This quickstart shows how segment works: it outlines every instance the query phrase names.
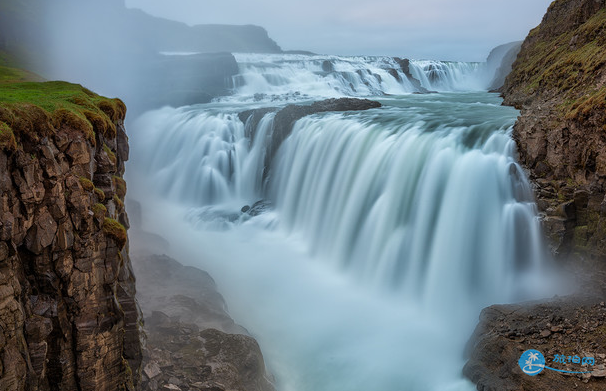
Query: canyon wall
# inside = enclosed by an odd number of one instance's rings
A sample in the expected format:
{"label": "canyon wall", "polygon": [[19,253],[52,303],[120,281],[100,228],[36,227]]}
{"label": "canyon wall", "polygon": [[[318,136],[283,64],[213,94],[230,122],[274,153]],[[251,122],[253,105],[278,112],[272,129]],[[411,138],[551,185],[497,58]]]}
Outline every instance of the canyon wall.
{"label": "canyon wall", "polygon": [[544,225],[554,252],[561,258],[578,257],[590,260],[603,260],[606,253],[606,110],[606,0],[557,0],[551,4],[540,25],[529,33],[502,89],[505,103],[521,110],[521,115],[514,128],[514,138],[517,143],[521,162],[529,171],[531,178],[536,185],[539,208],[544,215]]}
{"label": "canyon wall", "polygon": [[128,253],[127,229],[128,221],[123,202],[127,187],[122,177],[128,154],[127,138],[123,125],[126,110],[122,101],[102,98],[79,86],[61,82],[0,84],[0,391],[38,390],[111,391],[137,389],[140,376],[141,358],[141,314],[135,299],[135,282]]}

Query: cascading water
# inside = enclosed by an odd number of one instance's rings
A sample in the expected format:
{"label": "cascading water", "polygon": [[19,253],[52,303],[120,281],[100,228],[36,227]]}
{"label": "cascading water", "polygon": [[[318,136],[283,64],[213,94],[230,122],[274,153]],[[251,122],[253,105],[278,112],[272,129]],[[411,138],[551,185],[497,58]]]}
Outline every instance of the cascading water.
{"label": "cascading water", "polygon": [[[233,315],[258,338],[280,391],[407,390],[473,390],[473,385],[461,377],[463,347],[483,306],[532,296],[545,265],[540,228],[528,181],[515,161],[514,144],[509,135],[517,111],[501,106],[498,96],[480,91],[382,97],[383,108],[360,112],[322,113],[300,119],[271,161],[271,167],[264,167],[275,114],[267,113],[257,125],[242,122],[237,114],[253,107],[270,106],[271,94],[297,92],[319,97],[339,92],[336,73],[364,65],[385,94],[385,76],[378,71],[386,59],[330,58],[332,68],[313,56],[297,62],[292,56],[262,56],[266,64],[261,66],[258,56],[240,55],[242,81],[232,100],[205,105],[162,109],[144,114],[131,128],[134,162],[129,176],[130,194],[143,201],[147,225],[172,242],[171,253],[182,261],[202,259],[197,265],[212,272],[226,297]],[[449,77],[434,77],[429,62],[415,62],[421,82],[456,89],[464,74],[479,72],[477,64],[440,63]],[[274,206],[254,217],[239,210],[261,199]],[[254,103],[242,103],[242,98],[252,93],[265,93]]]}
{"label": "cascading water", "polygon": [[241,72],[233,78],[232,85],[239,99],[262,99],[282,100],[314,97],[365,96],[398,95],[420,91],[416,83],[420,83],[421,88],[434,91],[460,91],[483,90],[489,80],[485,63],[448,62],[436,61],[411,61],[403,65],[402,60],[391,57],[355,57],[291,55],[235,54]]}

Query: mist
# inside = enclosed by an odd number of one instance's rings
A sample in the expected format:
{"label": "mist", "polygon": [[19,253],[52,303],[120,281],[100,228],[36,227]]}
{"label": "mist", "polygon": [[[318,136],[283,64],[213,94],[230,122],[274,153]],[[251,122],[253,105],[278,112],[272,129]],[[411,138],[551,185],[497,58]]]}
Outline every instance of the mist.
{"label": "mist", "polygon": [[524,39],[530,29],[537,26],[552,0],[526,1],[522,0],[502,1],[469,0],[459,1],[441,0],[417,1],[397,1],[383,0],[371,2],[358,0],[349,1],[341,0],[324,1],[320,0],[303,1],[299,0],[285,2],[276,0],[266,0],[251,2],[232,0],[217,2],[202,2],[194,0],[177,0],[170,3],[156,0],[126,0],[126,6],[133,8],[139,8],[153,15],[181,21],[193,25],[203,23],[252,24],[263,26],[285,50],[308,50],[316,53],[346,55],[382,55],[401,56],[411,58],[462,61],[484,61],[490,49],[502,43]]}

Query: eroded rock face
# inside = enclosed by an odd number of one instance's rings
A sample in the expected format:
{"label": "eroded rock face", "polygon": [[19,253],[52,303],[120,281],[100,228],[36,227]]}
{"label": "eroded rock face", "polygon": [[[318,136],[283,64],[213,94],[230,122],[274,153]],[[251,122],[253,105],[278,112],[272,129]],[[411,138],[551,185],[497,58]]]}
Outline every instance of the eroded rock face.
{"label": "eroded rock face", "polygon": [[141,314],[135,299],[135,281],[124,240],[126,236],[125,226],[128,221],[118,188],[128,155],[127,139],[121,119],[116,123],[118,136],[111,140],[98,133],[94,143],[80,131],[64,125],[50,136],[36,143],[23,140],[20,149],[14,152],[0,150],[0,391],[38,390],[111,391],[137,389],[140,376],[141,352],[140,329]]}
{"label": "eroded rock face", "polygon": [[521,110],[521,116],[515,126],[513,135],[518,147],[521,163],[529,170],[531,178],[537,186],[538,205],[544,216],[544,225],[555,254],[563,258],[578,256],[603,262],[606,257],[606,18],[606,0],[559,0],[553,2],[539,26],[530,32],[502,89],[506,104],[512,105]]}

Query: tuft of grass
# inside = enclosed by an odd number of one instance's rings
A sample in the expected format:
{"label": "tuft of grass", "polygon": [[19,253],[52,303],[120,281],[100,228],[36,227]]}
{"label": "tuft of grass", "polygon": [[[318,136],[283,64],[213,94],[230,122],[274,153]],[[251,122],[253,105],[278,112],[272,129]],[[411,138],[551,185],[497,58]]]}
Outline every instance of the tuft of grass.
{"label": "tuft of grass", "polygon": [[88,178],[82,177],[79,178],[81,184],[85,191],[91,192],[94,191],[95,187],[92,181],[91,182]]}
{"label": "tuft of grass", "polygon": [[104,191],[100,189],[95,187],[94,189],[94,193],[95,193],[100,203],[104,201],[106,197]]}
{"label": "tuft of grass", "polygon": [[125,227],[117,221],[113,219],[109,218],[105,218],[103,225],[103,231],[106,235],[114,240],[118,246],[120,250],[125,246],[127,239],[127,235]]}
{"label": "tuft of grass", "polygon": [[105,151],[108,156],[108,157],[111,162],[111,163],[115,165],[117,161],[116,157],[113,151],[105,144],[103,146],[103,151]]}
{"label": "tuft of grass", "polygon": [[[108,138],[113,138],[116,134],[116,122],[124,118],[126,111],[125,105],[121,100],[102,97],[79,85],[60,81],[49,82],[10,82],[0,83],[0,121],[4,122],[12,128],[17,138],[26,137],[35,141],[52,133],[57,129],[64,127],[83,132],[94,145],[95,133],[101,134]],[[40,121],[44,123],[39,126],[31,125]],[[0,79],[2,74],[2,67],[0,67]]]}
{"label": "tuft of grass", "polygon": [[106,217],[107,213],[107,209],[104,205],[100,203],[97,203],[93,205],[92,210],[94,214],[95,218],[100,219],[98,220],[103,219]]}
{"label": "tuft of grass", "polygon": [[127,189],[125,180],[122,178],[118,176],[113,176],[112,178],[116,191],[116,195],[122,200],[124,200],[126,193]]}
{"label": "tuft of grass", "polygon": [[124,210],[124,205],[123,201],[119,198],[117,194],[115,194],[113,198],[114,201],[118,210]]}
{"label": "tuft of grass", "polygon": [[0,121],[0,149],[11,151],[15,151],[17,149],[17,145],[16,141],[15,136],[11,128],[5,123]]}

